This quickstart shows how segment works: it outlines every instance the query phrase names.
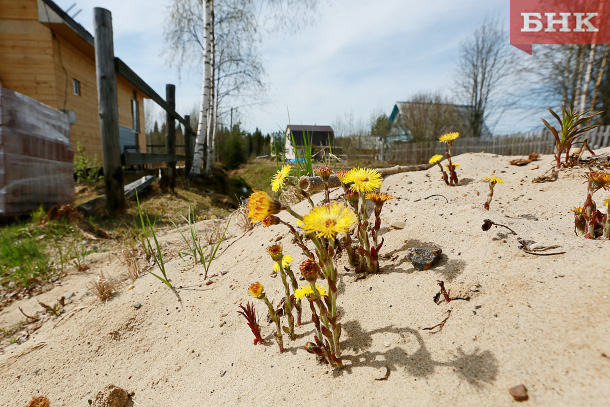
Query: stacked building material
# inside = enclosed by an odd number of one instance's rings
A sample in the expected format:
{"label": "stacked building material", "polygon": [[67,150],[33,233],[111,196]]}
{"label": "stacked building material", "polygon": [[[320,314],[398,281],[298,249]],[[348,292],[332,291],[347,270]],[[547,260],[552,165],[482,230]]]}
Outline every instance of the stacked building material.
{"label": "stacked building material", "polygon": [[74,153],[69,138],[70,125],[67,115],[31,98],[6,88],[0,87],[0,215],[9,215],[29,212],[42,205],[47,209],[55,205],[74,202],[74,170],[73,161]]}

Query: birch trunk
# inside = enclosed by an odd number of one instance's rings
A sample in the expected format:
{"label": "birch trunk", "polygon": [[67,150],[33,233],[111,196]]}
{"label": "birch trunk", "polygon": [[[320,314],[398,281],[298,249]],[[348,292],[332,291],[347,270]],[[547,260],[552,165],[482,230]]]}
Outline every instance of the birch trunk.
{"label": "birch trunk", "polygon": [[604,47],[605,49],[601,63],[601,65],[597,73],[597,77],[595,82],[594,91],[591,103],[591,108],[595,109],[596,102],[603,77],[605,73],[607,62],[610,51],[610,46],[606,45]]}
{"label": "birch trunk", "polygon": [[215,49],[214,16],[213,6],[210,12],[210,33],[211,54],[210,77],[209,102],[208,113],[209,117],[207,129],[207,150],[205,168],[206,175],[211,176],[212,174],[212,170],[216,161],[215,146],[216,120],[216,102],[216,85],[215,76],[216,72]]}
{"label": "birch trunk", "polygon": [[205,145],[208,132],[208,122],[211,91],[212,47],[212,26],[213,0],[203,0],[204,39],[203,65],[201,101],[196,139],[192,166],[190,176],[197,176],[201,175],[202,165],[205,152]]}
{"label": "birch trunk", "polygon": [[589,83],[590,83],[593,64],[595,57],[596,44],[592,44],[587,65],[583,86],[580,103],[580,111],[583,112],[585,111],[587,97],[589,89]]}
{"label": "birch trunk", "polygon": [[572,109],[577,109],[581,93],[582,82],[584,71],[585,47],[585,45],[579,45],[578,59],[577,63],[578,67],[575,77],[574,89],[574,93],[572,93]]}

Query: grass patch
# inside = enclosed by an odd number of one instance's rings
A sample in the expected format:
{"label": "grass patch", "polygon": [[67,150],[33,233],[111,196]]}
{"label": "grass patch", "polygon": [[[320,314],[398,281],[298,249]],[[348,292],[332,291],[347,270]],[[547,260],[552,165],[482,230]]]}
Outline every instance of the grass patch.
{"label": "grass patch", "polygon": [[[272,193],[271,186],[271,181],[273,176],[277,171],[278,169],[275,163],[258,163],[254,164],[247,164],[242,166],[238,169],[234,170],[229,173],[230,178],[234,180],[237,179],[241,179],[252,189],[264,191],[270,194]],[[249,196],[249,193],[244,195]]]}

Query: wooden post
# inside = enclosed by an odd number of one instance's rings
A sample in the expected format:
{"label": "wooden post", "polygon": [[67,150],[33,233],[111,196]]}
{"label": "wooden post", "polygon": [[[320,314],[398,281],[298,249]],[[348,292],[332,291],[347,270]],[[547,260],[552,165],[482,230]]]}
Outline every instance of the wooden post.
{"label": "wooden post", "polygon": [[193,146],[192,142],[193,136],[192,132],[190,130],[190,116],[185,114],[184,118],[187,123],[189,123],[189,127],[185,126],[184,136],[185,150],[186,161],[185,162],[185,172],[187,179],[190,172],[192,166],[193,156]]}
{"label": "wooden post", "polygon": [[121,164],[118,113],[117,90],[113,43],[112,17],[110,11],[102,8],[94,8],[94,38],[98,101],[98,106],[103,154],[103,166],[107,209],[111,212],[124,209],[126,205],[124,194],[124,185],[122,168]]}
{"label": "wooden post", "polygon": [[[166,113],[166,125],[167,129],[166,144],[166,154],[172,155],[176,155],[175,124],[175,117],[167,111]],[[175,85],[171,84],[166,84],[166,101],[173,111],[175,111]],[[176,161],[172,162],[168,162],[167,164],[169,168],[169,186],[172,190],[175,188],[176,168]]]}

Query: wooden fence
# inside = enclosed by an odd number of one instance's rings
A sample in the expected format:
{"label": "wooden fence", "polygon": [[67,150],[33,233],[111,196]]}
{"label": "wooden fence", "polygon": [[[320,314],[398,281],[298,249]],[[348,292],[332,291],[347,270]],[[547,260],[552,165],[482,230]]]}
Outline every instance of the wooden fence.
{"label": "wooden fence", "polygon": [[[452,147],[452,156],[472,152],[482,152],[501,155],[521,155],[525,156],[533,152],[541,154],[552,154],[555,145],[554,138],[548,130],[537,131],[503,136],[496,136],[490,139],[470,138],[461,138],[456,140]],[[446,145],[438,141],[434,141],[410,143],[395,143],[385,147],[385,155],[389,163],[404,164],[419,164],[426,163],[434,154],[444,154],[446,150]],[[578,140],[588,139],[589,146],[593,149],[610,147],[610,126],[602,126],[582,135]]]}

